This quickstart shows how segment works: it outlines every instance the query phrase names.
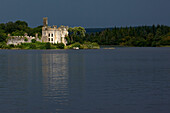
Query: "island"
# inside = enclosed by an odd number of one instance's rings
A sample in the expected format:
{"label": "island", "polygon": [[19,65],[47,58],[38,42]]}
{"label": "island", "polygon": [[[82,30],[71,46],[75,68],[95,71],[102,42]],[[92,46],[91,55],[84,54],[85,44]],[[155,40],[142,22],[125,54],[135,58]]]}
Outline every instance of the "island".
{"label": "island", "polygon": [[60,27],[55,26],[57,25],[49,26],[48,25],[48,18],[46,17],[44,18],[43,19],[43,24],[44,25],[33,28],[28,27],[28,26],[27,22],[23,21],[10,22],[6,23],[1,23],[0,26],[0,48],[3,49],[99,49],[101,45],[113,46],[134,47],[170,47],[170,28],[169,26],[161,25],[130,27],[124,27],[102,28],[89,28],[91,29],[80,27],[70,27],[61,25]]}
{"label": "island", "polygon": [[54,27],[48,26],[48,18],[46,17],[44,18],[43,19],[43,26],[39,26],[35,28],[30,28],[26,22],[22,21],[16,21],[15,23],[11,22],[9,22],[5,24],[0,24],[0,48],[3,49],[99,49],[100,47],[96,42],[82,41],[78,40],[80,39],[82,40],[85,36],[85,29],[82,27],[76,27],[72,28],[67,26],[63,26],[63,25],[57,28],[56,24],[52,26]]}

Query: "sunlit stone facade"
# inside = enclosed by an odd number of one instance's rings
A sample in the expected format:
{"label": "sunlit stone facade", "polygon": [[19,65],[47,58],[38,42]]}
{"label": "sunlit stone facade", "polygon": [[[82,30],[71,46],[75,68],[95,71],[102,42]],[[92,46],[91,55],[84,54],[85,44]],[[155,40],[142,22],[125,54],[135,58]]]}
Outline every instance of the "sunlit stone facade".
{"label": "sunlit stone facade", "polygon": [[65,38],[67,35],[68,37],[68,26],[60,26],[58,29],[56,25],[52,26],[54,27],[48,26],[48,19],[46,16],[44,19],[43,17],[43,21],[42,34],[42,40],[45,42],[49,42],[54,44],[57,43],[55,44],[60,43],[64,43],[66,46],[67,42]]}

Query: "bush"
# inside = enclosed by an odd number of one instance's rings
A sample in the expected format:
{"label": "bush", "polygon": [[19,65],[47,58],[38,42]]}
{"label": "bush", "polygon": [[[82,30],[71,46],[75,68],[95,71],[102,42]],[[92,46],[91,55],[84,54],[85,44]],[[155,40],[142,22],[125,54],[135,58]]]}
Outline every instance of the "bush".
{"label": "bush", "polygon": [[60,49],[64,49],[65,45],[63,43],[59,43],[55,45],[57,46],[56,47]]}
{"label": "bush", "polygon": [[99,49],[100,47],[97,43],[85,42],[84,41],[83,48],[86,49]]}
{"label": "bush", "polygon": [[0,44],[0,48],[4,49],[5,47],[6,49],[6,45],[7,46],[5,42],[1,42]]}
{"label": "bush", "polygon": [[36,45],[33,43],[31,44],[30,45],[30,49],[36,49]]}
{"label": "bush", "polygon": [[99,49],[100,48],[99,44],[95,43],[92,43],[93,49]]}
{"label": "bush", "polygon": [[24,41],[27,42],[29,40],[25,37]]}
{"label": "bush", "polygon": [[9,46],[10,48],[14,48],[15,47],[14,44],[10,44]]}
{"label": "bush", "polygon": [[31,42],[34,43],[37,41],[34,39],[32,39]]}
{"label": "bush", "polygon": [[80,43],[78,42],[75,43],[70,46],[71,50],[72,49],[75,47],[77,47],[81,49],[82,49],[82,47]]}
{"label": "bush", "polygon": [[83,44],[85,49],[92,49],[93,47],[91,42],[86,42]]}
{"label": "bush", "polygon": [[45,48],[47,49],[51,49],[51,44],[49,42],[45,44]]}
{"label": "bush", "polygon": [[[5,42],[1,42],[0,44],[0,48],[5,49],[10,49],[15,45],[12,44],[8,45],[7,46]],[[11,46],[12,46],[12,47],[11,48]]]}
{"label": "bush", "polygon": [[46,49],[45,46],[40,46],[39,49]]}

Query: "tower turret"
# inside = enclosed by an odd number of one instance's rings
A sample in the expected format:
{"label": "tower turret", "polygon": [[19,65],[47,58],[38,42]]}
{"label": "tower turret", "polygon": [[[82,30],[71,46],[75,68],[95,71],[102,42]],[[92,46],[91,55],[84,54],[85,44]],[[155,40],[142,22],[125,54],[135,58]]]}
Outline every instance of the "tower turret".
{"label": "tower turret", "polygon": [[44,28],[46,26],[48,26],[48,17],[44,17],[43,20],[43,24]]}

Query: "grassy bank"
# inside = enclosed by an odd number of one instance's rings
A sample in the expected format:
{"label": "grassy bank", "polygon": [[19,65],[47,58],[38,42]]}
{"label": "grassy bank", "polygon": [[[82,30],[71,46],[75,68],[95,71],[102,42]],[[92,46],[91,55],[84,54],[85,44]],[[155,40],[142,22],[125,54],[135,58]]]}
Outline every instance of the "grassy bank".
{"label": "grassy bank", "polygon": [[74,47],[78,47],[80,49],[100,49],[100,47],[97,43],[85,42],[82,44],[81,44],[78,42],[75,43],[67,46],[65,47],[68,49],[73,49]]}
{"label": "grassy bank", "polygon": [[63,43],[54,44],[48,43],[34,42],[36,43],[21,43],[20,45],[16,45],[10,44],[11,45],[6,45],[6,43],[0,43],[0,49],[40,49],[38,50],[45,49],[73,49],[74,47],[78,47],[80,49],[99,49],[100,47],[97,43],[85,42],[82,44],[81,44],[78,42],[65,46]]}

